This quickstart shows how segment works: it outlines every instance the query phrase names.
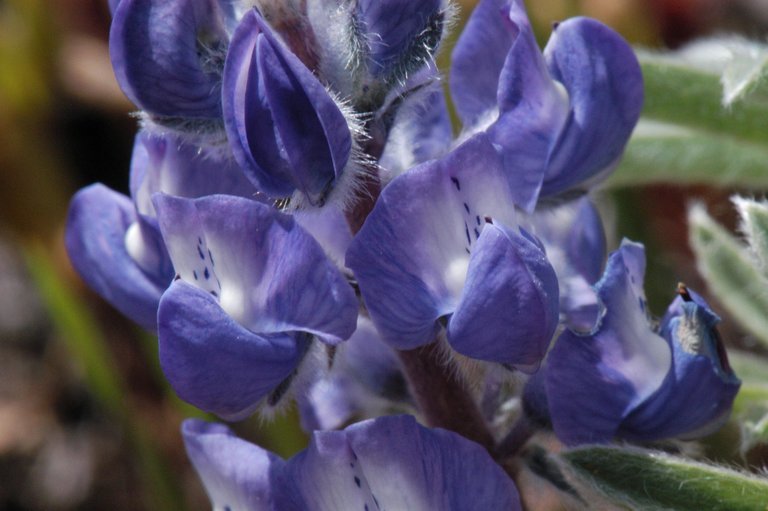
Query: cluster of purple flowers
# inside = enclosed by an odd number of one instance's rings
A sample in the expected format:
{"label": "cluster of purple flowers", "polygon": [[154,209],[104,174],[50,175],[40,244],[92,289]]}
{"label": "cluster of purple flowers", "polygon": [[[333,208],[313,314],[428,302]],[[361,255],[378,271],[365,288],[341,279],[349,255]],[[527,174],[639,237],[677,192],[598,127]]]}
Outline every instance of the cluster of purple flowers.
{"label": "cluster of purple flowers", "polygon": [[[72,262],[87,283],[124,314],[158,335],[161,368],[183,400],[232,421],[296,398],[307,430],[335,429],[355,418],[382,415],[387,410],[420,412],[412,386],[420,376],[402,364],[402,353],[438,345],[446,367],[472,396],[494,439],[504,437],[508,423],[494,421],[502,401],[518,398],[504,383],[520,372],[531,375],[523,393],[523,407],[531,423],[550,429],[567,445],[608,442],[615,438],[644,441],[703,435],[726,417],[740,383],[729,367],[714,325],[720,320],[698,295],[682,287],[659,324],[652,323],[643,292],[645,257],[642,246],[626,241],[607,258],[603,226],[587,192],[614,169],[641,112],[643,90],[639,64],[627,43],[607,26],[588,18],[574,18],[555,25],[546,49],[540,52],[521,0],[480,0],[453,51],[448,85],[462,131],[455,138],[434,56],[454,18],[449,0],[112,0],[111,58],[121,88],[142,112],[131,165],[130,198],[96,184],[81,190],[72,201],[65,240]],[[420,426],[408,415],[377,417],[337,431],[316,432],[309,448],[288,462],[235,437],[223,426],[188,421],[182,428],[189,452],[217,509],[515,509],[520,505],[514,483],[483,447],[455,433]]]}

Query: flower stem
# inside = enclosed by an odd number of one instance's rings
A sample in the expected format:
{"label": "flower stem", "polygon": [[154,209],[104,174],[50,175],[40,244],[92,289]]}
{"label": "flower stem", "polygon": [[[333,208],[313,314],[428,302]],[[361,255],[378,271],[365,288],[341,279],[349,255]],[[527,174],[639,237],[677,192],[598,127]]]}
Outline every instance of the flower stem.
{"label": "flower stem", "polygon": [[478,443],[493,453],[494,439],[475,401],[466,387],[453,363],[442,354],[437,342],[411,350],[398,351],[412,395],[419,407],[428,425],[432,427],[439,427],[450,430]]}
{"label": "flower stem", "polygon": [[525,414],[523,414],[517,420],[509,432],[496,447],[492,454],[497,461],[501,462],[516,455],[535,432],[533,426]]}
{"label": "flower stem", "polygon": [[352,208],[346,212],[347,221],[350,227],[352,233],[356,234],[359,231],[368,215],[372,210],[381,191],[381,182],[376,172],[372,172],[364,176],[361,180],[361,191],[360,196]]}

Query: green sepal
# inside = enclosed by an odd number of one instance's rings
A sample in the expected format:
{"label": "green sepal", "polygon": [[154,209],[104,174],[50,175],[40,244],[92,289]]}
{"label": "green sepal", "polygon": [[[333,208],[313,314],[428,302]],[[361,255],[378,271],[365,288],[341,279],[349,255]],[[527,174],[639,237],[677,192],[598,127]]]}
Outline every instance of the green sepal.
{"label": "green sepal", "polygon": [[600,446],[580,448],[565,452],[560,455],[565,469],[582,484],[593,488],[622,508],[650,510],[709,511],[765,511],[768,500],[768,480],[748,474],[737,472],[721,466],[709,465],[655,451],[630,448]]}
{"label": "green sepal", "polygon": [[664,123],[642,118],[628,145],[620,166],[605,184],[610,187],[634,186],[658,183],[703,184],[757,188],[768,187],[768,140],[763,144],[721,134]]}
{"label": "green sepal", "polygon": [[755,446],[768,444],[768,381],[766,377],[768,373],[768,360],[758,355],[734,350],[729,350],[730,365],[742,380],[742,385],[733,405],[732,420],[737,421],[740,431],[740,440],[739,451],[743,457]]}
{"label": "green sepal", "polygon": [[746,247],[712,219],[701,205],[695,205],[688,213],[690,242],[696,256],[698,268],[713,293],[736,320],[759,340],[768,347],[768,280],[758,268],[756,263]]}
{"label": "green sepal", "polygon": [[639,56],[643,74],[645,89],[644,117],[685,127],[731,136],[739,139],[761,143],[768,140],[768,134],[765,129],[766,121],[768,117],[768,101],[760,94],[753,97],[747,97],[740,101],[725,105],[724,92],[719,75],[688,66],[682,62],[672,61],[654,54],[647,54],[640,52]]}
{"label": "green sepal", "polygon": [[741,217],[742,222],[741,229],[745,236],[754,257],[762,273],[768,278],[768,204],[764,201],[757,201],[740,197],[733,197],[733,201]]}
{"label": "green sepal", "polygon": [[760,188],[768,186],[768,131],[766,127],[768,112],[768,45],[731,37],[702,40],[677,52],[656,52],[637,50],[645,84],[645,102],[640,124],[633,134],[621,164],[606,184],[610,186],[628,186],[640,184],[659,183],[734,185]]}

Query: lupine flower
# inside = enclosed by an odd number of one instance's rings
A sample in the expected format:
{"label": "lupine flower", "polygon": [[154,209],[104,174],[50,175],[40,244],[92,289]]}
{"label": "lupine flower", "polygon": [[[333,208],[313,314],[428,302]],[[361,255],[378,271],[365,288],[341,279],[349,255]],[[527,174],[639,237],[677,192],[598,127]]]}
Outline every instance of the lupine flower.
{"label": "lupine flower", "polygon": [[582,192],[614,168],[639,117],[643,99],[642,77],[637,60],[630,46],[610,28],[590,18],[573,18],[556,25],[543,54],[538,49],[522,0],[482,0],[474,11],[452,54],[450,85],[457,111],[467,132],[486,131],[499,150],[518,205],[528,211],[534,208],[539,197]]}
{"label": "lupine flower", "polygon": [[313,337],[332,345],[350,337],[355,329],[357,302],[350,286],[316,241],[289,216],[261,203],[237,197],[214,195],[194,200],[156,194],[154,200],[161,231],[178,277],[163,295],[158,312],[160,359],[165,374],[180,397],[200,408],[230,419],[244,418],[255,410],[263,398],[291,376],[309,348]]}
{"label": "lupine flower", "polygon": [[[539,51],[522,0],[481,0],[454,50],[449,84],[463,131],[455,138],[434,57],[453,17],[451,0],[112,0],[111,59],[122,90],[140,108],[141,129],[132,158],[130,199],[96,184],[79,192],[71,204],[66,237],[72,262],[89,284],[125,314],[158,333],[160,365],[181,399],[227,420],[238,420],[296,398],[303,429],[314,431],[309,447],[288,461],[234,436],[226,426],[193,420],[182,426],[187,451],[217,511],[521,509],[516,487],[506,471],[530,424],[551,426],[565,445],[694,437],[708,433],[727,417],[740,383],[731,370],[715,327],[719,320],[702,298],[683,286],[658,326],[649,318],[642,286],[645,266],[643,247],[626,241],[604,264],[606,244],[600,217],[587,195],[616,165],[639,116],[644,94],[639,65],[629,45],[598,21],[578,17],[555,25],[545,51]],[[411,416],[378,417],[332,432],[355,419],[402,411],[419,413],[428,424],[445,426],[463,434],[423,427]],[[520,400],[509,368],[531,373]],[[527,417],[509,430],[521,402]]]}
{"label": "lupine flower", "polygon": [[468,141],[444,158],[420,165],[395,179],[384,191],[347,253],[347,264],[354,272],[371,316],[384,340],[397,349],[409,349],[432,342],[439,330],[439,321],[446,321],[447,339],[455,350],[472,358],[505,363],[527,370],[535,369],[546,351],[558,321],[558,286],[555,274],[538,240],[518,228],[512,198],[497,155],[489,141],[482,135]]}
{"label": "lupine flower", "polygon": [[318,66],[322,74],[333,87],[362,111],[377,111],[391,91],[400,87],[426,66],[433,64],[433,59],[453,17],[453,8],[451,2],[444,0],[427,0],[416,2],[405,0],[362,0],[350,2],[320,1],[308,2],[309,17],[318,46],[319,58]]}
{"label": "lupine flower", "polygon": [[453,140],[452,126],[444,93],[438,82],[439,74],[434,65],[430,65],[413,78],[413,84],[406,84],[404,91],[410,91],[408,99],[397,110],[383,151],[378,163],[381,170],[381,180],[386,183],[398,175],[423,162],[444,156],[452,146]]}
{"label": "lupine flower", "polygon": [[600,215],[588,197],[583,198],[554,208],[541,210],[527,219],[532,229],[545,246],[548,258],[556,271],[560,288],[560,312],[562,322],[571,329],[581,331],[591,331],[597,321],[599,311],[597,296],[593,286],[601,277],[606,251],[605,235]]}
{"label": "lupine flower", "polygon": [[604,276],[596,286],[603,309],[599,324],[588,335],[566,330],[556,342],[547,359],[543,377],[536,379],[534,385],[544,383],[548,413],[557,436],[568,445],[609,442],[613,437],[647,441],[676,437],[688,438],[702,435],[719,426],[729,413],[740,382],[730,368],[715,326],[719,319],[699,296],[684,288],[670,306],[658,329],[654,329],[649,321],[642,285],[645,269],[644,251],[641,245],[625,241],[620,248],[610,256]]}
{"label": "lupine flower", "polygon": [[431,62],[442,38],[445,25],[450,22],[449,2],[442,0],[425,0],[417,3],[407,0],[360,0],[353,3],[352,16],[352,30],[359,42],[359,53],[354,56],[353,66],[361,68],[361,83],[359,87],[368,96],[383,95],[378,89],[387,90],[403,82],[412,74]]}
{"label": "lupine flower", "polygon": [[154,135],[141,131],[136,138],[132,157],[130,184],[132,200],[97,183],[79,191],[72,200],[68,216],[65,241],[68,253],[74,267],[92,289],[128,317],[151,332],[157,329],[157,309],[160,296],[170,284],[174,274],[171,262],[157,226],[156,214],[150,198],[154,192],[161,192],[186,197],[198,197],[209,194],[222,193],[251,197],[255,191],[236,166],[218,160],[199,148],[182,142],[177,137]]}
{"label": "lupine flower", "polygon": [[262,192],[274,197],[288,197],[297,189],[312,205],[322,205],[330,192],[345,176],[348,183],[352,176],[343,174],[350,160],[353,140],[348,122],[339,105],[316,77],[276,36],[257,10],[247,12],[234,33],[227,57],[223,83],[223,102],[225,125],[234,156],[249,178]]}
{"label": "lupine flower", "polygon": [[332,366],[327,374],[314,380],[302,395],[297,396],[302,428],[306,431],[337,429],[354,417],[364,417],[379,416],[388,411],[413,405],[405,378],[394,350],[380,339],[378,333],[370,320],[360,315],[356,331],[352,337],[337,348],[332,360]]}
{"label": "lupine flower", "polygon": [[110,33],[110,55],[117,80],[127,97],[151,116],[183,119],[212,120],[221,122],[221,77],[230,34],[236,21],[233,2],[221,0],[121,0],[115,8]]}
{"label": "lupine flower", "polygon": [[185,421],[182,429],[188,454],[201,478],[215,509],[234,511],[320,511],[361,510],[462,511],[470,509],[494,509],[514,511],[521,509],[518,493],[512,481],[482,447],[452,432],[422,427],[410,416],[391,416],[360,422],[341,431],[315,433],[308,448],[287,461],[257,446],[239,439],[225,426],[194,420]]}

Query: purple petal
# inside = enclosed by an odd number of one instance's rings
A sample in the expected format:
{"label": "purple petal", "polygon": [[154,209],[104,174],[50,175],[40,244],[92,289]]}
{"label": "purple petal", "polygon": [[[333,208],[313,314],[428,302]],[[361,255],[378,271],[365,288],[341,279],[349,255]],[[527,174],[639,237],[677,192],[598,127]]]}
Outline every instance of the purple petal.
{"label": "purple petal", "polygon": [[[660,323],[660,330],[669,329],[668,325],[672,320],[689,312],[687,303],[692,303],[699,306],[702,310],[701,312],[708,318],[704,324],[713,327],[720,322],[720,318],[715,314],[707,301],[698,293],[684,285],[678,287],[678,295],[669,305]],[[684,299],[683,294],[686,295]]]}
{"label": "purple petal", "polygon": [[578,333],[588,333],[593,331],[600,318],[601,312],[596,293],[593,287],[581,276],[569,275],[563,278],[557,277],[560,284],[560,309],[564,326]]}
{"label": "purple petal", "polygon": [[351,136],[346,120],[331,96],[300,60],[278,41],[256,10],[251,10],[244,17],[233,36],[224,73],[223,100],[226,128],[235,157],[246,170],[248,176],[260,189],[273,196],[285,196],[298,189],[305,193],[313,203],[321,202],[336,179],[340,177],[351,152]]}
{"label": "purple petal", "polygon": [[407,509],[415,511],[482,509],[520,510],[519,497],[512,481],[480,446],[448,431],[421,427],[411,416],[388,416],[355,424],[344,431],[316,433],[308,449],[289,461],[281,478],[275,482],[281,486],[279,509],[311,509],[319,511],[345,509]]}
{"label": "purple petal", "polygon": [[644,257],[642,246],[625,241],[619,250],[610,256],[604,276],[596,286],[604,311],[600,324],[588,335],[579,335],[571,331],[564,331],[547,358],[546,386],[551,418],[557,436],[568,445],[583,443],[606,442],[615,436],[623,419],[661,386],[672,364],[670,349],[666,341],[651,330],[647,317],[644,298],[637,291],[642,288]]}
{"label": "purple petal", "polygon": [[182,424],[182,433],[187,453],[207,492],[214,509],[231,510],[273,510],[274,506],[270,477],[271,473],[282,469],[284,461],[275,455],[256,446],[238,438],[224,425],[189,419]]}
{"label": "purple petal", "polygon": [[302,421],[302,428],[306,431],[336,429],[348,422],[352,416],[378,416],[391,412],[393,402],[396,404],[410,402],[406,380],[402,372],[400,364],[393,350],[380,339],[373,324],[367,318],[359,317],[357,329],[352,337],[337,349],[330,373],[313,383],[309,391],[297,397]]}
{"label": "purple petal", "polygon": [[589,198],[586,197],[554,209],[538,211],[531,220],[537,234],[547,247],[559,248],[562,252],[563,258],[563,264],[569,266],[572,272],[582,276],[591,284],[595,283],[599,280],[602,273],[606,250],[606,243],[605,234],[600,214]]}
{"label": "purple petal", "polygon": [[297,367],[308,346],[309,338],[305,333],[278,333],[256,334],[237,323],[221,307],[213,296],[205,291],[178,279],[163,295],[158,312],[159,349],[161,366],[165,375],[180,398],[203,410],[215,413],[226,420],[240,420],[251,414],[268,394],[290,376]]}
{"label": "purple petal", "polygon": [[344,431],[315,432],[308,448],[295,456],[287,463],[285,469],[274,482],[278,489],[276,493],[278,509],[295,510],[332,511],[346,509],[373,510],[377,509],[377,503],[371,493],[356,457],[349,444],[345,430]]}
{"label": "purple petal", "polygon": [[483,117],[497,109],[497,94],[500,74],[510,48],[519,35],[519,30],[517,26],[509,22],[510,0],[481,0],[472,13],[458,40],[451,56],[450,79],[450,89],[454,104],[460,119],[465,126],[475,125]]}
{"label": "purple petal", "polygon": [[726,352],[715,326],[720,320],[697,294],[686,291],[689,302],[678,296],[672,304],[663,323],[661,332],[667,339],[672,349],[673,363],[672,369],[660,389],[627,417],[620,432],[621,437],[630,439],[653,440],[676,437],[693,438],[708,434],[721,426],[730,414],[734,399],[740,387],[740,381],[728,365]]}
{"label": "purple petal", "polygon": [[583,198],[578,201],[553,209],[537,211],[530,220],[534,230],[546,246],[548,256],[556,271],[560,285],[561,313],[565,316],[567,327],[582,332],[590,332],[598,319],[599,310],[596,291],[591,287],[600,277],[606,250],[605,235],[599,213],[588,198]]}
{"label": "purple petal", "polygon": [[470,140],[443,159],[425,163],[398,177],[384,189],[375,207],[347,252],[347,265],[355,273],[371,317],[385,341],[399,349],[409,349],[432,341],[438,329],[437,319],[455,311],[464,283],[471,250],[485,225],[485,217],[492,217],[506,225],[516,225],[513,203],[495,151],[487,139],[481,136]]}
{"label": "purple petal", "polygon": [[419,163],[443,156],[447,151],[453,140],[453,132],[445,96],[441,88],[428,94],[428,96],[419,108],[415,108],[412,114],[415,118],[404,121],[411,123],[411,132],[414,139],[414,163]]}
{"label": "purple petal", "polygon": [[387,79],[389,74],[405,69],[410,71],[426,63],[427,57],[435,51],[441,38],[443,23],[442,0],[424,0],[416,2],[409,0],[361,0],[356,3],[353,15],[355,24],[366,46],[367,66],[372,76]]}
{"label": "purple petal", "polygon": [[603,269],[603,263],[607,252],[605,232],[600,214],[587,197],[577,205],[576,218],[573,224],[573,231],[569,237],[567,246],[570,260],[579,273],[590,283],[595,282],[599,279]]}
{"label": "purple petal", "polygon": [[586,18],[574,18],[557,25],[545,50],[545,57],[553,77],[564,85],[570,99],[571,109],[567,122],[549,156],[547,173],[541,194],[545,196],[557,194],[588,180],[593,181],[602,177],[615,166],[639,117],[643,102],[643,85],[641,71],[633,50],[616,32],[597,21]]}
{"label": "purple petal", "polygon": [[122,0],[115,10],[110,35],[110,54],[116,77],[125,94],[138,106],[152,114],[173,117],[202,118],[217,118],[221,117],[220,76],[228,38],[227,27],[234,15],[230,3],[217,0]]}
{"label": "purple petal", "polygon": [[343,212],[332,204],[329,204],[320,209],[294,211],[292,215],[298,224],[315,238],[328,256],[338,267],[343,268],[345,254],[352,240],[352,235],[349,225]]}
{"label": "purple petal", "polygon": [[541,249],[526,237],[495,225],[488,225],[481,233],[470,260],[468,273],[461,300],[448,325],[448,340],[454,349],[469,357],[512,365],[527,372],[535,371],[547,350],[558,323],[558,282],[554,270]]}
{"label": "purple petal", "polygon": [[[125,242],[129,254],[141,268],[150,274],[173,275],[172,265],[160,233],[151,196],[158,191],[185,197],[197,197],[215,193],[227,193],[251,198],[256,192],[237,166],[229,162],[218,161],[201,148],[185,143],[171,135],[155,135],[142,131],[136,136],[131,163],[130,187],[137,214],[137,220],[127,231]],[[170,282],[167,276],[165,282]]]}
{"label": "purple petal", "polygon": [[614,438],[622,420],[629,412],[631,403],[637,400],[637,393],[630,382],[622,373],[605,362],[606,354],[602,344],[610,344],[610,340],[581,336],[567,329],[560,335],[548,357],[545,371],[547,402],[554,430],[558,438],[568,446],[593,443],[605,443]]}
{"label": "purple petal", "polygon": [[[173,272],[159,237],[152,237],[150,232],[145,239],[136,222],[137,218],[133,206],[128,198],[99,184],[95,184],[81,190],[72,199],[68,215],[65,238],[67,251],[74,267],[90,287],[122,313],[148,330],[155,331],[157,327],[156,317],[160,296],[173,279]],[[129,230],[133,232],[134,255],[139,255],[138,262],[129,252],[127,234]]]}
{"label": "purple petal", "polygon": [[302,430],[308,433],[320,430],[333,430],[339,428],[349,421],[358,410],[356,408],[354,383],[345,375],[334,375],[315,380],[306,391],[297,393],[296,398],[297,406],[300,416],[300,423]]}
{"label": "purple petal", "polygon": [[398,109],[394,124],[388,136],[384,151],[379,161],[379,165],[394,177],[423,162],[444,156],[453,141],[453,133],[444,93],[440,87],[428,91],[423,95],[405,103]]}
{"label": "purple petal", "polygon": [[222,105],[226,131],[234,157],[243,169],[246,175],[259,189],[272,196],[281,197],[289,196],[295,189],[289,170],[283,158],[271,122],[271,114],[264,100],[258,97],[260,89],[258,78],[252,77],[251,69],[257,69],[257,65],[254,61],[257,41],[263,37],[257,15],[250,12],[243,17],[231,40],[224,69],[222,88]]}
{"label": "purple petal", "polygon": [[[284,148],[289,161],[294,181],[299,189],[311,197],[325,195],[332,184],[341,174],[350,155],[351,147],[351,137],[346,120],[336,104],[322,85],[306,67],[291,53],[265,37],[257,46],[259,76],[264,84],[264,96],[269,105],[276,132]],[[260,118],[255,122],[264,122]]]}
{"label": "purple petal", "polygon": [[468,509],[501,509],[513,511],[521,509],[518,493],[512,481],[482,447],[452,432],[422,427],[411,416],[388,416],[355,424],[342,431],[316,432],[308,448],[286,463],[270,453],[236,438],[226,426],[186,420],[182,429],[188,453],[200,475],[216,509],[255,509],[269,511],[318,511],[400,509],[415,511],[462,511]]}
{"label": "purple petal", "polygon": [[411,416],[393,416],[356,424],[346,429],[347,437],[371,489],[382,507],[388,509],[440,510],[493,509],[520,510],[519,497],[512,481],[480,446],[454,433],[439,429],[430,429],[420,426]]}
{"label": "purple petal", "polygon": [[515,0],[509,7],[508,22],[516,28],[517,33],[500,74],[497,96],[498,102],[498,119],[486,130],[502,154],[505,168],[519,206],[528,211],[534,210],[545,173],[547,156],[568,114],[568,101],[562,91],[551,78],[535,39],[522,3]]}
{"label": "purple petal", "polygon": [[358,327],[353,336],[344,344],[340,354],[340,359],[336,363],[340,370],[348,374],[374,395],[397,400],[406,400],[408,392],[407,387],[398,358],[390,347],[382,341],[374,325],[368,319],[362,318],[358,322]]}
{"label": "purple petal", "polygon": [[138,212],[142,215],[156,217],[151,195],[160,192],[181,197],[194,198],[216,194],[224,194],[252,198],[258,193],[245,177],[241,169],[230,160],[222,161],[199,147],[186,143],[172,135],[157,135],[142,131],[136,136],[131,161],[131,193]]}
{"label": "purple petal", "polygon": [[354,332],[358,306],[353,291],[339,271],[325,255],[319,244],[290,217],[260,203],[241,198],[220,195],[191,200],[159,194],[154,199],[160,226],[176,271],[185,280],[212,294],[227,313],[245,328],[263,334],[302,331],[314,334],[326,343],[337,343],[349,337]]}

